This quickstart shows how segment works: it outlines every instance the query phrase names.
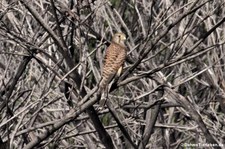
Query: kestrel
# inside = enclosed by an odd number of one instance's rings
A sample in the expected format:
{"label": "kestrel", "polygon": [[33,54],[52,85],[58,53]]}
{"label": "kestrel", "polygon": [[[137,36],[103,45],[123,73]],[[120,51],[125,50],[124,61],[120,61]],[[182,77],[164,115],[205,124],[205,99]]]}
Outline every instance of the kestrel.
{"label": "kestrel", "polygon": [[104,64],[102,72],[102,76],[99,87],[100,87],[102,93],[104,91],[110,82],[114,77],[116,75],[120,76],[124,62],[125,62],[126,54],[127,53],[125,43],[126,37],[124,33],[116,33],[112,38],[111,44],[110,45],[106,50],[106,52],[104,60]]}

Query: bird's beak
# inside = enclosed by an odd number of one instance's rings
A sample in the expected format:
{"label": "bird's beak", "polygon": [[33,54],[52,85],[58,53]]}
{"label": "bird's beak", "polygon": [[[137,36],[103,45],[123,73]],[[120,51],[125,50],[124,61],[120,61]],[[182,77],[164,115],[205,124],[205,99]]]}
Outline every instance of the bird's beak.
{"label": "bird's beak", "polygon": [[127,39],[126,36],[123,36],[123,40],[126,40]]}

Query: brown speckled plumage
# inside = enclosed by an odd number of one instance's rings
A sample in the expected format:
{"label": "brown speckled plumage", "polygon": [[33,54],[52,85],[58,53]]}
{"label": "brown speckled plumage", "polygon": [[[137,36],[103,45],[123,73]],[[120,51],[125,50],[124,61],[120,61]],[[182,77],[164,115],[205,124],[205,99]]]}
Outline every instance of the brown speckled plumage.
{"label": "brown speckled plumage", "polygon": [[[120,75],[121,71],[122,71],[122,67],[126,57],[126,48],[124,42],[126,39],[125,34],[121,33],[116,33],[113,37],[110,45],[106,50],[103,69],[102,74],[102,79],[100,83],[100,87],[102,90],[103,91],[113,78],[116,74]],[[120,72],[118,72],[119,70]]]}

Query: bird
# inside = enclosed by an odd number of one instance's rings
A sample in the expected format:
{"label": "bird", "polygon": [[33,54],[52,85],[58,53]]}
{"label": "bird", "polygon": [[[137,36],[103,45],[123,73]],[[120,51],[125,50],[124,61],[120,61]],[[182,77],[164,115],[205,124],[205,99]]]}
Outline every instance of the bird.
{"label": "bird", "polygon": [[112,36],[112,38],[111,43],[106,50],[103,64],[102,73],[102,74],[99,87],[101,91],[101,92],[105,92],[108,87],[109,84],[115,76],[119,77],[121,75],[123,67],[127,53],[127,49],[125,45],[126,37],[126,36],[124,33],[120,32],[116,33]]}

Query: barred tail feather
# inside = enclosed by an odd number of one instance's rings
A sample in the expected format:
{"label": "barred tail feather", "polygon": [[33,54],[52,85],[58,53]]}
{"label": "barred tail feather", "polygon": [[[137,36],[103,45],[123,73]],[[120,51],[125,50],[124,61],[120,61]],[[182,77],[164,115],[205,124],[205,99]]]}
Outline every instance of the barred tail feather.
{"label": "barred tail feather", "polygon": [[102,78],[99,84],[99,88],[101,92],[104,92],[105,89],[107,84],[107,79],[106,78]]}

